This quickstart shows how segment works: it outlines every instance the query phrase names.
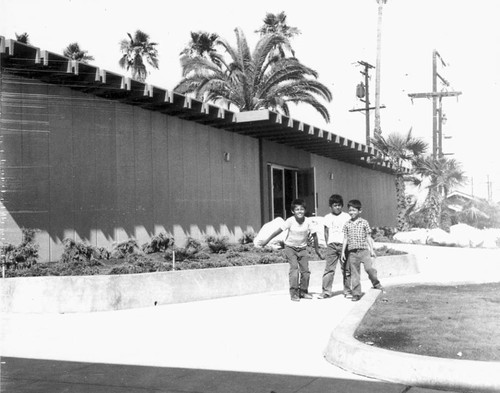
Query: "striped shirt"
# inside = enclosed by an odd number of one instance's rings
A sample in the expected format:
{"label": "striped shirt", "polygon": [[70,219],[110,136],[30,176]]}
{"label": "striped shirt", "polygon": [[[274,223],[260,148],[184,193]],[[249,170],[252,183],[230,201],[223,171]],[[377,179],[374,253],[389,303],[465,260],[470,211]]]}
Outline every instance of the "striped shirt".
{"label": "striped shirt", "polygon": [[367,238],[371,234],[371,230],[368,221],[360,217],[358,217],[354,222],[351,218],[343,227],[343,232],[347,237],[347,247],[349,250],[360,249],[368,249]]}

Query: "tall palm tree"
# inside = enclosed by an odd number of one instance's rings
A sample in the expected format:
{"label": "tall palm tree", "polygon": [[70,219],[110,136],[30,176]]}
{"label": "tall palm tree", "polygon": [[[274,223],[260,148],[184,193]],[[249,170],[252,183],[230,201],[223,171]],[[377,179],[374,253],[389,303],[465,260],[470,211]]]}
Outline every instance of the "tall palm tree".
{"label": "tall palm tree", "polygon": [[93,56],[86,54],[89,52],[85,50],[82,50],[77,42],[73,42],[75,43],[70,43],[63,51],[64,56],[68,57],[74,60],[80,61],[84,63],[87,63],[94,60]]}
{"label": "tall palm tree", "polygon": [[381,68],[381,47],[382,25],[382,21],[383,5],[386,4],[387,0],[376,0],[378,4],[378,12],[377,35],[377,44],[376,65],[375,72],[376,70],[375,91],[375,108],[374,131],[374,136],[381,134],[380,109],[380,90]]}
{"label": "tall palm tree", "polygon": [[329,111],[316,97],[331,101],[331,93],[328,88],[316,80],[318,76],[317,72],[307,67],[294,58],[282,58],[270,55],[276,45],[288,43],[288,39],[280,34],[269,34],[261,37],[252,53],[243,32],[239,29],[235,29],[236,37],[236,47],[231,46],[227,41],[221,38],[217,39],[217,45],[224,49],[227,55],[227,61],[221,52],[218,63],[202,57],[190,57],[185,55],[181,57],[181,64],[183,72],[183,78],[174,89],[181,94],[192,94],[198,99],[211,102],[236,105],[241,111],[248,111],[262,109],[268,109],[289,115],[289,103],[306,103],[315,108],[323,117],[326,121],[330,120]]}
{"label": "tall palm tree", "polygon": [[426,156],[416,160],[414,169],[416,174],[429,181],[428,192],[424,205],[427,212],[427,223],[429,228],[438,228],[441,223],[441,215],[443,202],[452,188],[462,185],[466,182],[465,172],[463,171],[459,162],[453,159],[449,159],[445,157],[435,158],[431,156]]}
{"label": "tall palm tree", "polygon": [[[264,24],[257,30],[254,32],[258,33],[262,36],[269,34],[281,34],[290,40],[292,38],[297,35],[301,34],[300,30],[296,27],[288,26],[286,23],[287,14],[283,11],[276,14],[271,13],[267,13],[263,20]],[[281,57],[285,57],[285,49],[289,50],[293,57],[295,53],[291,46],[287,47],[281,45],[275,48]]]}
{"label": "tall palm tree", "polygon": [[218,34],[199,31],[197,32],[190,32],[191,39],[187,46],[182,50],[180,54],[181,56],[186,55],[192,57],[206,57],[210,59],[212,54],[216,52],[215,46],[218,38],[219,38]]}
{"label": "tall palm tree", "polygon": [[30,44],[29,35],[27,32],[26,32],[19,34],[15,33],[17,41],[26,44]]}
{"label": "tall palm tree", "polygon": [[398,213],[397,218],[398,224],[397,228],[401,231],[408,231],[408,225],[406,213],[407,207],[406,184],[405,184],[407,169],[406,164],[409,164],[426,152],[428,145],[425,141],[412,135],[411,127],[407,134],[403,135],[398,133],[391,133],[385,139],[381,134],[377,134],[372,141],[373,146],[382,152],[384,156],[383,159],[388,160],[392,165],[395,171],[395,182],[397,205]]}
{"label": "tall palm tree", "polygon": [[122,53],[122,57],[119,61],[119,65],[124,69],[131,70],[132,78],[142,82],[146,80],[148,73],[146,66],[146,62],[155,69],[159,68],[158,52],[156,48],[157,43],[150,42],[148,34],[140,30],[135,31],[133,38],[131,34],[127,33],[129,39],[123,39],[120,43],[120,49]]}

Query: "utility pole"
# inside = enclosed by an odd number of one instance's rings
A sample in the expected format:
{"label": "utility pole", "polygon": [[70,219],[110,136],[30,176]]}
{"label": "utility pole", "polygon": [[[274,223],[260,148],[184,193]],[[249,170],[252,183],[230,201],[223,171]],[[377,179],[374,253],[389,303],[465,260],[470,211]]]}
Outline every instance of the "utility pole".
{"label": "utility pole", "polygon": [[450,83],[437,72],[437,60],[438,56],[443,67],[447,65],[436,50],[433,50],[432,67],[432,93],[421,93],[407,94],[411,99],[416,98],[433,98],[433,106],[432,110],[433,120],[432,146],[433,150],[433,158],[442,157],[445,155],[442,149],[442,142],[443,138],[442,127],[444,116],[442,112],[442,97],[454,97],[463,94],[459,91],[437,91],[437,82],[438,77],[446,87],[449,87]]}
{"label": "utility pole", "polygon": [[[364,85],[362,81],[357,87],[356,92],[357,97],[366,104],[364,108],[356,109],[349,110],[349,112],[356,112],[363,111],[365,112],[366,134],[366,145],[369,146],[371,145],[370,117],[370,110],[376,109],[376,107],[370,107],[369,94],[369,70],[375,67],[368,63],[363,61],[358,61],[358,64],[364,67],[364,70],[359,72],[364,76]],[[381,108],[385,108],[385,106],[381,106]]]}

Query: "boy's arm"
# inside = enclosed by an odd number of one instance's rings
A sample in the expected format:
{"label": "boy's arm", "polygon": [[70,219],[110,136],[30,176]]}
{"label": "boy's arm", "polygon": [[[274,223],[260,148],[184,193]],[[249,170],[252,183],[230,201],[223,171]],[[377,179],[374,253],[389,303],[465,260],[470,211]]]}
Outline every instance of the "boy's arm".
{"label": "boy's arm", "polygon": [[325,243],[328,244],[329,230],[330,229],[326,226],[324,226],[324,233]]}
{"label": "boy's arm", "polygon": [[279,228],[273,232],[266,240],[260,242],[260,246],[262,247],[266,246],[268,242],[278,235],[283,231],[281,228]]}
{"label": "boy's arm", "polygon": [[371,256],[374,257],[376,257],[374,246],[374,243],[372,238],[371,235],[368,235],[367,237],[367,241]]}
{"label": "boy's arm", "polygon": [[322,255],[319,250],[319,248],[318,237],[316,233],[314,233],[312,234],[314,243],[314,248],[316,253],[320,259],[324,259]]}
{"label": "boy's arm", "polygon": [[344,234],[344,238],[342,248],[341,256],[341,260],[344,261],[346,260],[346,256],[347,242],[347,236],[348,235]]}

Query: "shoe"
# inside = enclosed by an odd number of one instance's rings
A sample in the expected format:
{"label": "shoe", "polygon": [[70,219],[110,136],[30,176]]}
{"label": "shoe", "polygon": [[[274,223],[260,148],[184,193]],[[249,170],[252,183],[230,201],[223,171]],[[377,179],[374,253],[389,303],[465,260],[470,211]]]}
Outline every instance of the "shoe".
{"label": "shoe", "polygon": [[346,293],[345,295],[344,293],[344,298],[348,299],[352,299],[353,295],[350,293]]}
{"label": "shoe", "polygon": [[352,297],[351,301],[356,302],[360,300],[361,298],[361,296],[355,295],[353,296]]}
{"label": "shoe", "polygon": [[318,296],[319,299],[325,299],[333,297],[333,295],[329,293],[324,293],[326,292],[322,293],[319,295]]}
{"label": "shoe", "polygon": [[383,286],[380,284],[378,284],[372,288],[379,290],[383,290]]}
{"label": "shoe", "polygon": [[291,298],[292,301],[296,301],[296,302],[300,301],[300,297],[297,295],[292,295]]}
{"label": "shoe", "polygon": [[307,293],[303,292],[305,293],[301,293],[300,296],[300,298],[307,299],[311,299],[313,298],[311,294]]}

